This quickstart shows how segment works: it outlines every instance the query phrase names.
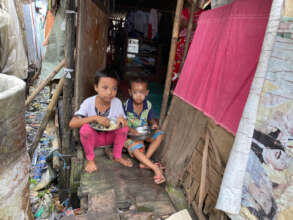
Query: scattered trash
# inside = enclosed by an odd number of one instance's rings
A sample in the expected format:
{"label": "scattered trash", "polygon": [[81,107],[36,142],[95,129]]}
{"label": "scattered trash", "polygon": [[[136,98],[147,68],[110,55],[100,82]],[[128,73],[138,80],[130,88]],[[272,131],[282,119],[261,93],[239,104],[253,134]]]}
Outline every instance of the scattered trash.
{"label": "scattered trash", "polygon": [[48,165],[46,170],[42,175],[40,182],[31,190],[36,191],[37,191],[44,188],[54,179],[55,179],[56,175],[52,168]]}
{"label": "scattered trash", "polygon": [[[45,87],[40,93],[32,102],[28,107],[26,112],[25,113],[26,125],[27,137],[27,141],[26,146],[30,146],[31,145],[36,134],[38,129],[47,109],[50,99],[50,91],[49,87]],[[30,93],[32,93],[33,87],[30,87]],[[49,137],[44,137],[47,138]]]}
{"label": "scattered trash", "polygon": [[[53,181],[57,177],[58,173],[52,167],[51,163],[53,155],[58,155],[64,162],[63,170],[68,168],[62,154],[55,149],[52,148],[52,142],[54,137],[44,133],[32,157],[30,173],[30,197],[31,209],[35,220],[39,220],[43,219],[50,220],[58,220],[65,216],[74,216],[80,214],[80,209],[73,209],[70,205],[69,198],[62,202],[60,202],[58,194],[59,189],[58,188]],[[40,93],[32,102],[28,107],[25,114],[27,138],[27,146],[31,146],[47,109],[50,99],[50,91],[49,87],[45,87]]]}

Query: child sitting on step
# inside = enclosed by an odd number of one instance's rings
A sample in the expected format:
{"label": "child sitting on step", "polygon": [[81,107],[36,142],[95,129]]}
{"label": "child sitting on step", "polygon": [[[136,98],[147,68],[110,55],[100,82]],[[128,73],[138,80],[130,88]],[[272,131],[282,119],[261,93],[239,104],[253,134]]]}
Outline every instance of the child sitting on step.
{"label": "child sitting on step", "polygon": [[145,148],[144,141],[137,141],[130,139],[126,140],[125,146],[128,150],[130,156],[137,158],[140,162],[140,168],[149,168],[153,170],[154,174],[154,183],[159,184],[165,182],[165,178],[160,168],[157,163],[152,162],[150,159],[153,154],[157,149],[163,139],[163,132],[158,129],[158,123],[154,117],[154,113],[151,102],[146,99],[149,92],[148,87],[148,82],[141,78],[136,78],[130,82],[130,86],[129,93],[131,97],[125,103],[124,107],[128,122],[129,132],[133,135],[139,135],[135,128],[142,126],[150,125],[152,129],[156,129],[153,136],[145,141],[150,143],[150,144],[145,154]]}
{"label": "child sitting on step", "polygon": [[[94,88],[97,94],[86,99],[82,103],[78,111],[74,113],[73,117],[69,124],[70,128],[80,128],[80,139],[83,146],[87,161],[86,163],[85,170],[90,173],[98,170],[97,166],[94,160],[95,156],[94,151],[94,147],[109,145],[113,144],[113,158],[118,162],[127,167],[132,167],[132,163],[131,160],[122,158],[122,149],[126,140],[128,129],[122,104],[120,100],[116,97],[118,86],[118,80],[115,74],[110,72],[100,72],[96,71]],[[88,123],[95,122],[108,128],[110,124],[110,119],[116,121],[120,126],[118,129],[110,131],[98,131],[92,128]]]}

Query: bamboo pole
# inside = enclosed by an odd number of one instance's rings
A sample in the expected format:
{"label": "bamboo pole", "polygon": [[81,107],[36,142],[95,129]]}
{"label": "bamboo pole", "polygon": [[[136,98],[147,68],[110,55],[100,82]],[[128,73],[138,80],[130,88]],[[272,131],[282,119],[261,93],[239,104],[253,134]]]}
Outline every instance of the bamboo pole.
{"label": "bamboo pole", "polygon": [[194,13],[197,4],[197,0],[193,0],[192,3],[190,11],[190,16],[187,31],[185,46],[184,51],[181,62],[180,66],[180,70],[178,74],[180,75],[184,64],[189,47],[190,42],[191,34],[193,30]]}
{"label": "bamboo pole", "polygon": [[199,191],[199,206],[198,204],[199,210],[202,210],[203,206],[204,196],[205,198],[206,192],[205,188],[206,186],[207,168],[208,151],[210,138],[208,132],[206,132],[205,141],[205,142],[202,159],[201,175]]}
{"label": "bamboo pole", "polygon": [[180,21],[180,16],[182,11],[184,0],[177,0],[176,12],[173,27],[172,39],[171,43],[171,47],[169,55],[168,69],[166,78],[165,82],[165,86],[163,95],[162,106],[160,116],[160,125],[161,125],[165,117],[168,101],[171,84],[171,79],[172,75],[173,67],[176,51],[177,42],[179,33]]}
{"label": "bamboo pole", "polygon": [[64,76],[59,82],[51,100],[48,107],[45,115],[43,119],[36,135],[29,151],[30,156],[31,158],[39,142],[48,123],[50,117],[57,103],[58,99],[58,98],[60,95],[61,94],[64,83]]}
{"label": "bamboo pole", "polygon": [[29,105],[31,102],[40,92],[52,79],[64,66],[65,62],[65,60],[62,60],[53,72],[43,81],[42,82],[34,92],[29,96],[25,102],[25,107]]}

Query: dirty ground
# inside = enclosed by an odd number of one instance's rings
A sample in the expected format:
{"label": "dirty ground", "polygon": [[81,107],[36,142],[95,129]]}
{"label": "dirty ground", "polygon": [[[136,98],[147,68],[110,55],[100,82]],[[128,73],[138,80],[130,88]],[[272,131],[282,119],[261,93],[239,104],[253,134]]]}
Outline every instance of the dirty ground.
{"label": "dirty ground", "polygon": [[165,219],[175,212],[176,212],[164,188],[165,184],[159,185],[154,184],[153,179],[153,171],[138,168],[138,163],[135,163],[133,168],[129,168],[122,166],[118,163],[107,158],[104,153],[104,149],[96,149],[96,160],[99,170],[91,174],[85,173],[82,174],[80,188],[79,186],[78,194],[81,200],[81,210],[87,210],[87,214],[75,217],[64,217],[63,220],[68,219],[101,219],[105,220],[110,219],[123,219],[127,220],[152,219]]}

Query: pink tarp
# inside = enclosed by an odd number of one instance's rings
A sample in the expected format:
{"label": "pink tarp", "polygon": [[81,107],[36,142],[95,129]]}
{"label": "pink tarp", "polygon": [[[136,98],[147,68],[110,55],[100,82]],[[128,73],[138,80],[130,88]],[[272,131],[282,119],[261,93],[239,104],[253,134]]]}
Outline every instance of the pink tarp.
{"label": "pink tarp", "polygon": [[244,106],[246,102],[254,75],[256,70],[268,19],[272,0],[235,0],[232,4],[202,13],[199,20],[197,29],[190,48],[181,74],[175,90],[174,94],[212,118],[219,124],[235,135],[237,130]]}

